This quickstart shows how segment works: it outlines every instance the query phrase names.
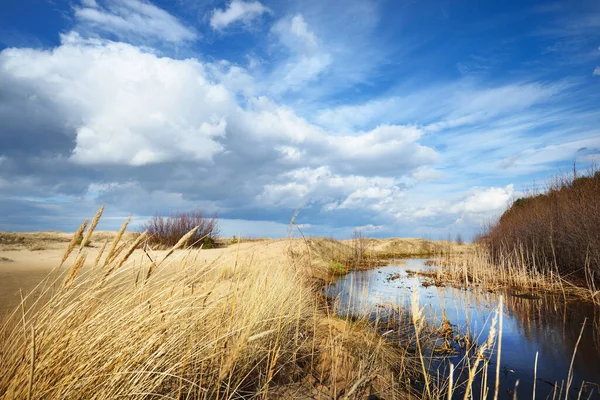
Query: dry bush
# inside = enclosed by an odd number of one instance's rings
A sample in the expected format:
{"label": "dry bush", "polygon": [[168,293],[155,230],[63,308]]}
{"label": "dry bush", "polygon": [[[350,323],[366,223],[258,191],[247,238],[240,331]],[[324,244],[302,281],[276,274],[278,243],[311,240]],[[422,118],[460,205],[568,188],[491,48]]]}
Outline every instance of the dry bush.
{"label": "dry bush", "polygon": [[216,214],[212,216],[207,216],[202,210],[194,210],[196,211],[174,213],[167,217],[156,215],[141,227],[141,232],[146,231],[149,235],[149,244],[154,246],[166,248],[174,246],[185,234],[198,227],[195,234],[191,237],[188,244],[192,247],[201,247],[208,248],[214,246],[219,236],[218,218]]}
{"label": "dry bush", "polygon": [[479,238],[479,242],[485,244],[497,263],[518,262],[533,270],[547,272],[552,271],[577,282],[587,282],[594,285],[600,282],[600,235],[598,230],[600,226],[600,172],[593,171],[585,176],[556,178],[551,184],[549,190],[542,194],[532,194],[528,197],[517,199],[509,209],[502,215],[497,224],[493,225]]}

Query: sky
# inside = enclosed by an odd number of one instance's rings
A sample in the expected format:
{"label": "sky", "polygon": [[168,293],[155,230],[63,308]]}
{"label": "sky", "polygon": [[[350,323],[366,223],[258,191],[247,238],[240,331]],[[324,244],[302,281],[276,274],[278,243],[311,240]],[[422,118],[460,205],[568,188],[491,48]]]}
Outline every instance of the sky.
{"label": "sky", "polygon": [[533,188],[542,188],[551,176],[571,172],[574,162],[581,171],[600,161],[600,3],[596,0],[542,1],[406,0],[202,1],[190,0],[7,0],[0,2],[0,231],[75,230],[85,217],[91,217],[102,203],[107,207],[99,229],[117,229],[129,215],[137,227],[153,215],[200,209],[220,216],[222,235],[285,237],[291,217],[300,210],[295,222],[306,235],[349,237],[354,229],[361,229],[366,236],[444,238],[459,234],[468,239],[497,218],[513,200]]}

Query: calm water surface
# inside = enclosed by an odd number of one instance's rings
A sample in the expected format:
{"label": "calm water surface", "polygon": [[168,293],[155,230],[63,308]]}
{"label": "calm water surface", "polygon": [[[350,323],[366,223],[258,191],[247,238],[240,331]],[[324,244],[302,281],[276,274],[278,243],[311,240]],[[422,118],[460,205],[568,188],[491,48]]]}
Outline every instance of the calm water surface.
{"label": "calm water surface", "polygon": [[[584,380],[581,399],[600,399],[600,336],[598,328],[600,316],[596,307],[584,302],[565,301],[562,297],[539,295],[529,298],[516,297],[514,291],[496,292],[492,293],[476,288],[467,290],[450,287],[422,286],[424,278],[408,274],[406,270],[421,271],[428,270],[424,259],[411,259],[400,265],[392,265],[366,271],[354,271],[331,284],[325,290],[329,296],[337,298],[337,312],[342,315],[377,316],[384,319],[390,315],[389,310],[400,307],[410,310],[412,291],[417,290],[420,304],[424,308],[427,320],[433,324],[441,324],[443,312],[458,331],[464,333],[469,331],[479,343],[486,341],[491,321],[502,294],[504,301],[504,308],[501,365],[501,398],[512,398],[516,380],[520,380],[516,395],[521,399],[531,398],[533,393],[534,361],[538,352],[536,399],[552,398],[553,385],[561,386],[566,382],[576,343],[585,320],[585,327],[573,361],[573,379],[569,398],[577,399]],[[432,370],[439,370],[444,377],[449,363],[458,364],[463,356],[459,354],[441,361],[432,362]],[[490,364],[490,375],[494,375],[496,355]],[[393,274],[399,274],[399,279],[387,279]],[[490,376],[489,386],[494,387],[494,378]]]}

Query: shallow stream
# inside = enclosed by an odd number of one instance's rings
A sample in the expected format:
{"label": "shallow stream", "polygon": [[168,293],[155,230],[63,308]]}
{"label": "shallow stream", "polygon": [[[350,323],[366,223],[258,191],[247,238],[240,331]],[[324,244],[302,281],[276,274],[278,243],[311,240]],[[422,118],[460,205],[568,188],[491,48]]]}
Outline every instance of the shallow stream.
{"label": "shallow stream", "polygon": [[[425,286],[431,280],[411,272],[432,270],[425,263],[426,259],[409,259],[398,265],[391,265],[365,271],[354,271],[334,282],[325,289],[327,295],[336,298],[336,312],[343,316],[365,316],[382,320],[396,317],[394,310],[410,310],[412,292],[417,290],[420,306],[424,308],[426,319],[430,326],[441,326],[444,314],[459,336],[468,333],[479,345],[487,340],[492,318],[496,311],[501,295],[504,302],[500,384],[500,398],[513,398],[515,382],[520,381],[516,390],[518,398],[529,399],[533,396],[535,358],[538,353],[536,388],[536,399],[552,398],[556,384],[556,397],[566,385],[572,360],[572,380],[568,398],[577,399],[583,384],[580,399],[600,399],[600,316],[597,308],[591,304],[579,301],[567,301],[561,296],[533,293],[520,293],[513,290],[490,292],[481,288],[464,289],[451,287]],[[448,374],[449,364],[459,365],[465,353],[460,351],[453,355],[436,355],[428,362],[433,375],[439,374],[444,380]],[[488,397],[493,399],[494,373],[496,366],[496,353],[490,356],[489,374],[487,386],[493,389]],[[474,397],[479,399],[480,387],[473,387]],[[574,351],[585,320],[585,326],[574,356]],[[460,382],[461,378],[457,368],[454,380]],[[455,397],[462,396],[459,388]]]}

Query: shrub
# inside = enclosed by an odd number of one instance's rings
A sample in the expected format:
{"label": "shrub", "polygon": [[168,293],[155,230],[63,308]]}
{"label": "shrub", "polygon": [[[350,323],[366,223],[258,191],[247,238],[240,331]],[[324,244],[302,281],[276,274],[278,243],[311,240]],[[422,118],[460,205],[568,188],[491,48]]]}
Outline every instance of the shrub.
{"label": "shrub", "polygon": [[456,235],[455,242],[458,245],[462,245],[464,244],[464,240],[461,234],[459,233]]}
{"label": "shrub", "polygon": [[147,223],[142,226],[141,230],[148,232],[149,237],[148,241],[150,245],[162,247],[172,247],[187,233],[198,226],[197,232],[189,239],[187,246],[198,247],[211,248],[216,245],[216,240],[219,236],[218,218],[216,214],[212,216],[206,216],[204,212],[200,210],[174,213],[167,217],[157,215],[150,219]]}
{"label": "shrub", "polygon": [[535,194],[516,200],[495,225],[490,226],[478,240],[489,248],[496,261],[515,259],[528,265],[531,269],[544,270],[552,269],[564,276],[600,282],[600,236],[598,232],[600,225],[600,172],[593,172],[583,176],[564,177],[555,179],[545,193]]}
{"label": "shrub", "polygon": [[330,266],[332,273],[336,274],[343,275],[348,273],[348,271],[341,263],[335,262],[333,263],[331,263]]}

